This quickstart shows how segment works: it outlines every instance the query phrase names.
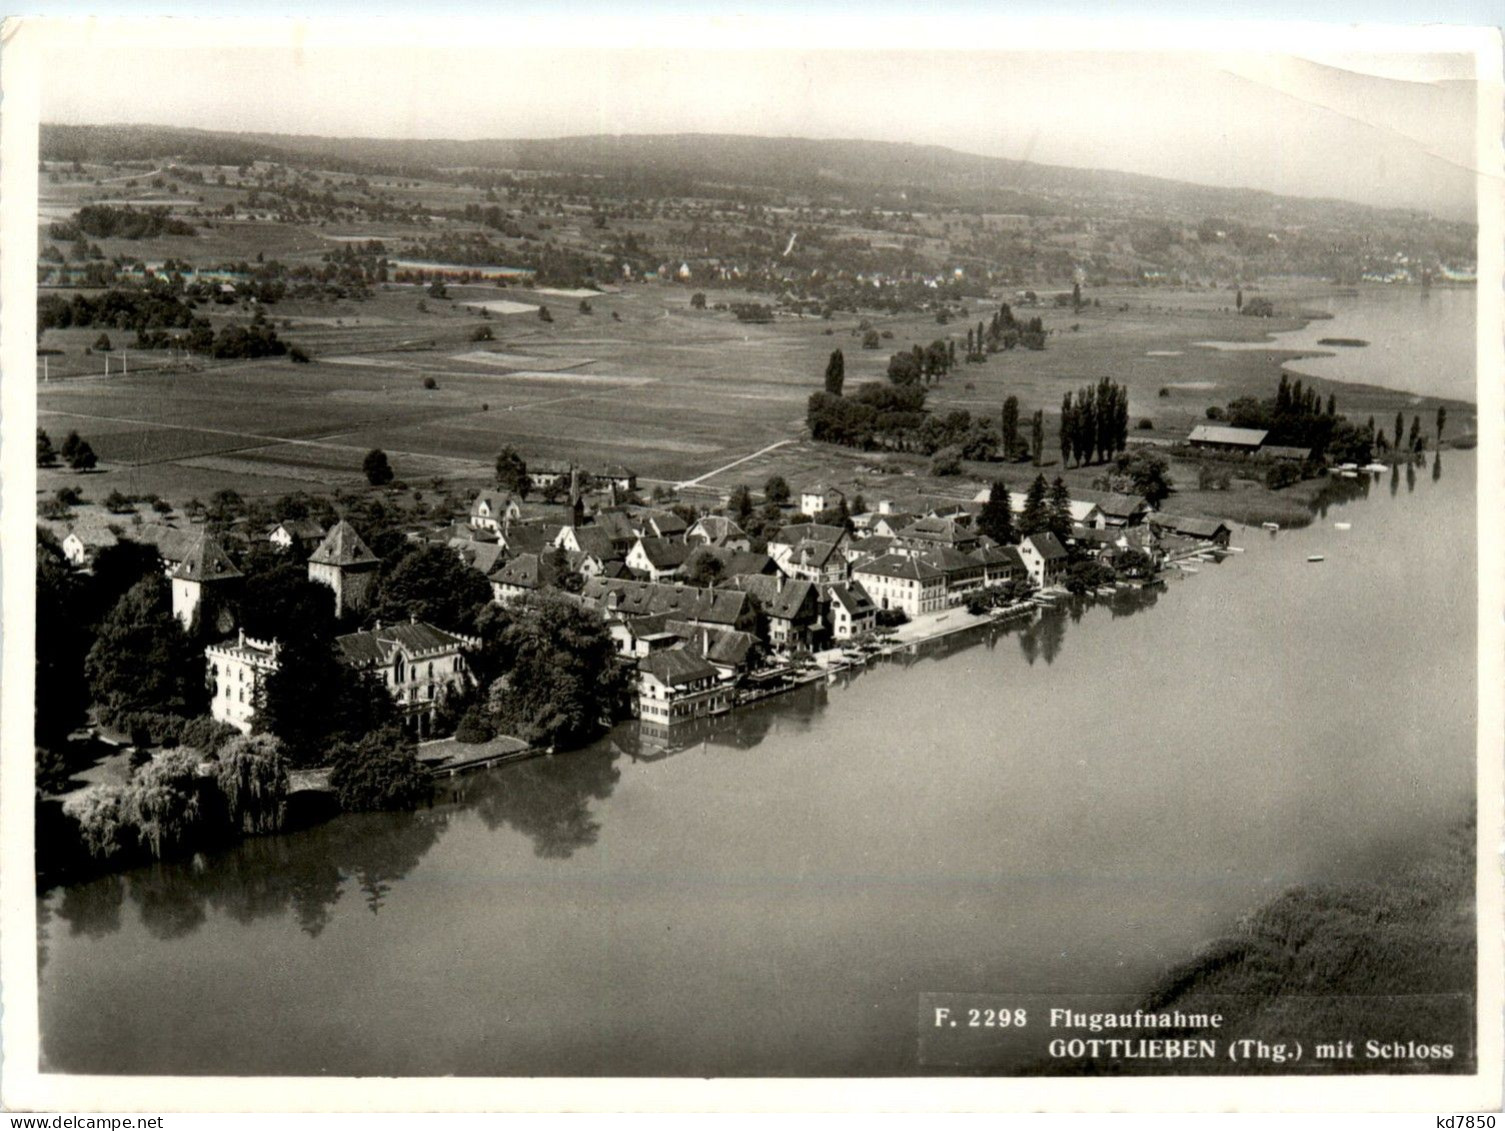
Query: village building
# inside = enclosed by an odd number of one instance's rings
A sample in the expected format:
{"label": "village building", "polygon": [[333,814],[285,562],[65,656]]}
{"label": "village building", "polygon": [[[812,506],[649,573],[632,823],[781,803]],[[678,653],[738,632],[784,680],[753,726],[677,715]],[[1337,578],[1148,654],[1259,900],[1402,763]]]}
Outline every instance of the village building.
{"label": "village building", "polygon": [[[1105,496],[1095,503],[1102,517],[1102,525],[1109,528],[1116,527],[1130,527],[1140,525],[1153,510],[1147,501],[1140,496],[1123,493],[1113,493]],[[1083,525],[1095,525],[1090,522]]]}
{"label": "village building", "polygon": [[944,609],[947,603],[946,578],[944,572],[916,557],[891,553],[855,566],[852,579],[862,586],[879,610],[900,610],[911,618]]}
{"label": "village building", "polygon": [[1263,444],[1268,434],[1267,430],[1207,424],[1194,426],[1187,438],[1187,443],[1192,447],[1215,451],[1236,452],[1248,454],[1256,452]]}
{"label": "village building", "polygon": [[680,647],[653,651],[638,661],[638,716],[646,722],[664,725],[725,713],[734,705],[734,688],[714,665],[687,648]]}
{"label": "village building", "polygon": [[1025,565],[1030,581],[1037,587],[1042,588],[1057,584],[1064,575],[1069,562],[1069,552],[1051,532],[1032,534],[1020,542],[1018,552]]}
{"label": "village building", "polygon": [[777,651],[813,650],[824,631],[820,592],[817,586],[810,581],[788,579],[782,576],[743,576],[732,579],[732,584],[756,597],[767,625],[767,639],[770,646]]}
{"label": "village building", "polygon": [[641,538],[657,538],[682,540],[688,529],[688,525],[684,519],[671,511],[658,509],[648,509],[638,512],[632,516],[634,533]]}
{"label": "village building", "polygon": [[922,518],[911,524],[900,532],[898,540],[903,547],[913,551],[922,551],[943,548],[964,553],[975,550],[979,544],[979,534],[970,527],[970,515],[964,524],[953,515]]}
{"label": "village building", "polygon": [[837,488],[821,484],[817,484],[809,488],[802,490],[800,498],[800,513],[813,517],[825,511],[837,508],[845,499],[844,493]]}
{"label": "village building", "polygon": [[373,630],[338,636],[336,642],[342,662],[386,688],[405,720],[419,737],[431,735],[438,706],[450,696],[461,693],[473,682],[465,654],[479,645],[477,638],[454,634],[417,620],[388,626],[378,623]]}
{"label": "village building", "polygon": [[469,523],[473,527],[487,529],[499,534],[505,531],[509,524],[521,519],[521,504],[511,494],[495,489],[482,489],[471,503]]}
{"label": "village building", "polygon": [[697,545],[751,551],[751,539],[737,523],[728,517],[717,515],[708,515],[700,518],[687,529],[685,536],[686,544]]}
{"label": "village building", "polygon": [[984,587],[986,571],[983,564],[970,554],[947,547],[939,547],[919,553],[920,560],[942,572],[945,578],[946,598],[950,605],[964,604],[967,598]]}
{"label": "village building", "polygon": [[116,545],[120,539],[105,525],[81,525],[71,528],[63,539],[61,545],[66,560],[75,567],[84,568],[90,567],[98,553],[102,550]]}
{"label": "village building", "polygon": [[593,477],[595,481],[625,496],[637,490],[637,476],[636,472],[622,465],[609,465],[596,472]]}
{"label": "village building", "polygon": [[848,641],[872,631],[876,626],[877,607],[860,584],[853,583],[849,585],[833,585],[829,590],[828,615],[832,638],[838,642]]}
{"label": "village building", "polygon": [[211,718],[235,727],[243,734],[251,733],[267,678],[280,667],[280,647],[276,640],[263,641],[248,637],[242,629],[236,638],[205,648]]}
{"label": "village building", "polygon": [[790,549],[789,553],[774,561],[778,568],[789,578],[808,581],[823,585],[839,583],[847,579],[849,564],[846,556],[841,547],[843,543],[818,540],[805,540]]}
{"label": "village building", "polygon": [[455,549],[462,562],[468,566],[487,576],[506,560],[506,548],[499,542],[464,540],[455,539],[450,542],[451,548]]}
{"label": "village building", "polygon": [[207,531],[201,531],[185,559],[176,566],[170,575],[170,582],[173,612],[186,629],[193,626],[195,615],[199,616],[201,625],[228,632],[233,625],[229,615],[231,600],[238,590],[243,575],[233,564],[217,538]]}
{"label": "village building", "polygon": [[505,606],[517,603],[526,597],[550,589],[558,588],[563,577],[568,570],[566,552],[557,550],[550,550],[539,553],[525,553],[504,562],[488,575],[495,603]]}
{"label": "village building", "polygon": [[853,564],[888,553],[898,545],[896,538],[873,534],[865,537],[850,540],[843,544],[843,552],[849,563]]}
{"label": "village building", "polygon": [[275,524],[268,530],[267,537],[268,542],[281,552],[288,552],[296,549],[305,550],[318,545],[327,532],[323,526],[314,519],[285,519]]}
{"label": "village building", "polygon": [[[1098,504],[1093,500],[1072,498],[1067,506],[1071,523],[1085,526],[1100,527],[1105,525],[1106,521]],[[1010,509],[1016,519],[1024,513],[1028,493],[1011,491],[1009,495]]]}
{"label": "village building", "polygon": [[1170,515],[1158,513],[1149,518],[1150,526],[1159,533],[1176,535],[1197,540],[1210,542],[1227,547],[1231,538],[1231,529],[1226,522],[1214,519]]}
{"label": "village building", "polygon": [[567,483],[578,470],[571,461],[541,460],[527,464],[527,475],[535,490],[542,490],[560,483]]}
{"label": "village building", "polygon": [[1309,447],[1267,444],[1262,446],[1257,453],[1259,458],[1272,460],[1303,463],[1309,461],[1313,454],[1313,449]]}
{"label": "village building", "polygon": [[693,625],[677,620],[667,620],[665,627],[692,652],[716,667],[722,679],[736,682],[751,672],[757,665],[761,657],[762,647],[756,636],[747,632],[704,625]]}
{"label": "village building", "polygon": [[665,615],[691,623],[702,623],[753,632],[757,626],[757,613],[746,591],[732,587],[712,589],[627,579],[597,577],[585,582],[580,597],[583,604],[600,610],[607,618],[652,615]]}
{"label": "village building", "polygon": [[560,541],[563,530],[568,528],[555,525],[549,526],[539,522],[524,522],[512,523],[501,536],[501,544],[508,555],[515,556],[528,553],[540,554]]}
{"label": "village building", "polygon": [[636,573],[651,581],[659,581],[681,576],[692,547],[681,541],[675,541],[664,538],[644,538],[640,537],[626,557],[625,564]]}
{"label": "village building", "polygon": [[904,511],[896,512],[880,513],[868,527],[871,535],[897,539],[905,528],[910,526],[924,516],[914,512]]}
{"label": "village building", "polygon": [[567,551],[589,554],[602,562],[625,559],[626,553],[636,541],[636,537],[629,537],[619,550],[619,544],[605,527],[595,524],[582,526],[563,526],[554,540],[554,546]]}
{"label": "village building", "polygon": [[350,524],[342,519],[331,529],[308,560],[308,579],[330,587],[334,594],[335,614],[338,619],[350,610],[359,611],[369,606],[381,562]]}
{"label": "village building", "polygon": [[169,576],[190,555],[197,540],[198,531],[157,524],[147,524],[133,530],[132,535],[135,541],[155,546],[164,572]]}
{"label": "village building", "polygon": [[989,543],[976,549],[970,556],[983,567],[983,583],[985,587],[1024,579],[1029,573],[1017,548],[1013,546],[1003,546]]}

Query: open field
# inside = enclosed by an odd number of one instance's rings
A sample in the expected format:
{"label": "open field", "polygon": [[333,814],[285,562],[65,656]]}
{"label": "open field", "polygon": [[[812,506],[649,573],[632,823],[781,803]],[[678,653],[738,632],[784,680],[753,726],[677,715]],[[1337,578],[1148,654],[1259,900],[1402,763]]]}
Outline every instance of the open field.
{"label": "open field", "polygon": [[[439,475],[467,485],[484,481],[498,449],[510,443],[526,456],[629,465],[651,483],[696,479],[779,441],[802,440],[805,400],[818,386],[830,349],[844,349],[848,386],[883,378],[889,353],[912,342],[965,334],[965,322],[943,326],[918,315],[869,321],[893,335],[879,350],[861,350],[856,317],[790,319],[743,325],[724,312],[693,311],[684,288],[645,285],[594,298],[591,315],[561,303],[550,324],[530,315],[483,319],[462,305],[495,287],[450,287],[451,301],[429,299],[420,288],[393,287],[360,304],[278,304],[276,322],[284,339],[309,349],[316,364],[298,366],[285,359],[202,363],[198,371],[152,370],[150,353],[134,353],[130,376],[64,376],[86,331],[49,331],[65,352],[38,391],[40,424],[55,436],[75,428],[93,443],[106,472],[129,469],[134,484],[180,502],[228,475],[243,494],[282,493],[292,484],[360,484],[360,459],[372,446],[386,449],[400,478],[416,481]],[[1272,390],[1291,351],[1212,349],[1197,341],[1256,341],[1295,322],[1238,317],[1220,292],[1139,290],[1101,295],[1102,307],[1042,313],[1051,334],[1046,351],[1012,350],[961,368],[931,390],[933,409],[995,414],[1006,395],[1018,396],[1022,415],[1046,411],[1046,472],[1087,487],[1099,469],[1060,469],[1054,450],[1055,417],[1062,395],[1107,373],[1129,387],[1132,425],[1147,417],[1155,427],[1130,432],[1134,440],[1178,439],[1214,405]],[[874,498],[923,493],[969,496],[995,475],[1020,484],[1035,473],[1031,466],[974,465],[965,480],[931,480],[924,458],[844,450],[802,441],[783,446],[705,479],[722,490],[780,473],[794,485],[821,478]],[[1335,391],[1344,412],[1388,418],[1410,401],[1403,393],[1318,381],[1319,392]],[[1213,514],[1250,509],[1221,492],[1184,491],[1179,508]],[[470,340],[482,324],[492,329],[493,342]],[[1183,490],[1196,482],[1193,469],[1179,468]],[[993,307],[977,303],[976,318]]]}

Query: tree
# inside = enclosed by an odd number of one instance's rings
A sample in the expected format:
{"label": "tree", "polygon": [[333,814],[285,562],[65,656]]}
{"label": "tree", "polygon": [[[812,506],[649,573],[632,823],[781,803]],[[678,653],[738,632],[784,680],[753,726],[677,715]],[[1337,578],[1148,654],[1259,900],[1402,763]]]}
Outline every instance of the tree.
{"label": "tree", "polygon": [[1436,419],[1436,437],[1437,445],[1440,447],[1443,437],[1444,430],[1447,418],[1447,411],[1445,406],[1439,405],[1437,410]]}
{"label": "tree", "polygon": [[200,832],[203,815],[197,779],[198,757],[183,751],[174,751],[161,754],[138,769],[126,789],[124,810],[135,827],[141,845],[157,859],[161,859],[193,844]]}
{"label": "tree", "polygon": [[841,396],[844,382],[844,356],[840,348],[831,352],[825,372],[824,387],[826,393],[833,396]]}
{"label": "tree", "polygon": [[1241,312],[1244,304],[1243,292],[1241,288],[1238,288],[1236,295],[1236,310]]}
{"label": "tree", "polygon": [[112,351],[112,343],[107,333],[101,333],[94,342],[91,348],[98,352],[108,352]]}
{"label": "tree", "polygon": [[1004,400],[1001,415],[1001,435],[1004,458],[1011,461],[1017,459],[1019,452],[1019,406],[1017,397],[1011,395]]}
{"label": "tree", "polygon": [[362,469],[369,484],[376,487],[384,486],[393,480],[394,475],[385,452],[380,449],[371,449],[363,459]]}
{"label": "tree", "polygon": [[745,525],[755,512],[750,490],[745,484],[739,484],[732,491],[728,501],[727,509],[729,514],[740,524]]}
{"label": "tree", "polygon": [[294,640],[332,640],[335,634],[335,615],[332,589],[308,578],[306,566],[297,563],[281,561],[275,567],[250,574],[244,582],[240,621],[248,635],[264,640],[277,638],[285,643]]}
{"label": "tree", "polygon": [[89,701],[89,689],[85,677],[85,658],[90,644],[86,626],[84,582],[78,573],[69,566],[55,537],[40,529],[36,545],[35,612],[35,737],[38,744],[51,747],[61,746],[68,733],[82,720]]}
{"label": "tree", "polygon": [[92,856],[100,860],[107,860],[127,852],[133,845],[135,833],[124,787],[108,784],[95,786],[68,798],[63,807],[65,813],[78,823],[80,837]]}
{"label": "tree", "polygon": [[1069,391],[1064,395],[1062,403],[1059,430],[1059,440],[1063,467],[1069,465],[1070,458],[1073,448],[1073,431],[1075,427],[1074,409],[1072,403],[1071,393]]}
{"label": "tree", "polygon": [[1410,431],[1410,444],[1413,451],[1417,451],[1421,450],[1423,446],[1423,442],[1421,434],[1421,427],[1419,415],[1414,415]]}
{"label": "tree", "polygon": [[1069,592],[1079,595],[1093,591],[1102,586],[1112,584],[1116,579],[1116,574],[1111,567],[1101,562],[1092,560],[1073,562],[1068,568],[1064,580],[1064,585]]}
{"label": "tree", "polygon": [[1070,492],[1059,475],[1052,483],[1047,502],[1047,529],[1064,543],[1071,535],[1072,525],[1070,505],[1071,501]]}
{"label": "tree", "polygon": [[277,668],[269,674],[261,688],[254,723],[257,733],[269,733],[281,740],[286,757],[293,766],[326,765],[333,742],[357,742],[368,733],[394,722],[394,708],[387,690],[343,662],[332,639],[294,639],[280,648]]}
{"label": "tree", "polygon": [[1021,539],[1025,537],[1048,530],[1050,526],[1050,519],[1047,484],[1043,474],[1038,474],[1027,490],[1024,506],[1017,527],[1017,533]]}
{"label": "tree", "polygon": [[533,487],[524,458],[510,445],[503,448],[496,458],[495,469],[495,481],[498,488],[515,494],[524,499]]}
{"label": "tree", "polygon": [[388,810],[406,810],[414,808],[431,794],[431,787],[427,774],[417,760],[415,746],[398,726],[393,725],[368,733],[356,741],[338,743],[332,748],[330,782],[342,808],[349,811]]}
{"label": "tree", "polygon": [[470,335],[470,341],[475,342],[488,342],[494,340],[494,333],[491,326],[484,324],[475,328]]}
{"label": "tree", "polygon": [[1130,491],[1143,497],[1153,506],[1158,506],[1172,491],[1173,483],[1169,476],[1169,460],[1159,452],[1137,450],[1121,453],[1116,460],[1111,481],[1122,480],[1121,486],[1127,487]]}
{"label": "tree", "polygon": [[166,577],[156,571],[133,585],[102,620],[85,661],[85,671],[93,698],[106,722],[114,722],[133,712],[158,712],[188,717],[202,712],[207,705],[204,684],[203,656],[172,611]]}
{"label": "tree", "polygon": [[57,462],[57,455],[47,433],[39,427],[36,431],[36,466],[40,468],[50,468],[55,466]]}
{"label": "tree", "polygon": [[709,547],[701,546],[692,551],[685,563],[685,579],[691,585],[706,588],[712,587],[724,577],[724,566],[722,562]]}
{"label": "tree", "polygon": [[464,631],[473,624],[480,607],[489,603],[492,597],[491,587],[483,575],[463,562],[449,546],[440,544],[416,549],[406,554],[383,579],[375,609],[375,616],[390,622],[413,618],[452,631]]}
{"label": "tree", "polygon": [[1398,449],[1402,449],[1404,442],[1404,421],[1403,412],[1397,411],[1394,428],[1394,446]]}
{"label": "tree", "polygon": [[764,486],[764,495],[767,502],[779,505],[787,503],[791,496],[790,487],[782,476],[774,475],[767,480]]}
{"label": "tree", "polygon": [[1003,480],[995,480],[991,487],[988,499],[978,517],[978,530],[1001,545],[1008,545],[1017,541],[1007,487]]}
{"label": "tree", "polygon": [[699,310],[704,310],[706,306],[706,295],[702,292],[696,292],[691,296],[690,303],[692,309]]}
{"label": "tree", "polygon": [[880,348],[881,340],[879,332],[875,329],[869,329],[864,332],[861,340],[862,348],[866,350],[874,350]]}
{"label": "tree", "polygon": [[1034,466],[1040,466],[1043,459],[1044,425],[1043,410],[1036,410],[1031,419],[1031,443]]}
{"label": "tree", "polygon": [[280,741],[269,735],[238,735],[226,742],[220,751],[215,776],[232,829],[251,834],[276,832],[282,825],[289,786],[288,772]]}
{"label": "tree", "polygon": [[97,458],[88,442],[82,439],[76,431],[69,431],[60,449],[60,454],[70,468],[76,470],[89,470],[96,466]]}
{"label": "tree", "polygon": [[489,688],[489,709],[500,730],[528,741],[554,746],[571,746],[593,735],[602,721],[615,711],[622,689],[614,645],[603,621],[596,615],[556,594],[531,597],[514,609],[514,620],[504,633],[513,658],[510,668]]}
{"label": "tree", "polygon": [[911,385],[919,383],[924,373],[921,358],[916,356],[914,352],[906,352],[902,351],[891,356],[887,371],[888,378],[894,385]]}

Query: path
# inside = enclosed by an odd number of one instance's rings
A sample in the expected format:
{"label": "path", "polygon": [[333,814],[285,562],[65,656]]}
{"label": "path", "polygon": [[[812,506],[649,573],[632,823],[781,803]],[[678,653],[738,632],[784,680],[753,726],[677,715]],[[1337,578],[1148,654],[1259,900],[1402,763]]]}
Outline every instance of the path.
{"label": "path", "polygon": [[680,488],[700,485],[707,479],[757,458],[780,447],[796,442],[791,439],[785,439],[776,442],[746,456],[740,458],[706,473],[694,479],[677,482],[676,487]]}

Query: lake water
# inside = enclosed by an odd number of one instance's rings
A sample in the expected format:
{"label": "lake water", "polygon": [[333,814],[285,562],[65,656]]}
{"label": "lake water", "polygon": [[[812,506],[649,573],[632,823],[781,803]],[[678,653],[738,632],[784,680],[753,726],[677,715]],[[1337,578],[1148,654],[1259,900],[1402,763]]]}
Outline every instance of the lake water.
{"label": "lake water", "polygon": [[1237,533],[1246,552],[1150,595],[1048,614],[1029,626],[951,638],[848,679],[726,718],[671,749],[626,727],[584,752],[457,779],[435,807],[409,815],[354,816],[189,863],[162,865],[55,890],[40,899],[42,1057],[48,1070],[93,1073],[424,1074],[879,1074],[916,1072],[917,995],[945,991],[1136,992],[1287,885],[1360,876],[1417,851],[1471,808],[1474,777],[1474,454],[1449,451],[1433,466],[1342,484],[1355,496],[1304,530]]}
{"label": "lake water", "polygon": [[[1353,293],[1302,301],[1303,308],[1332,314],[1333,318],[1312,320],[1303,329],[1271,335],[1272,341],[1257,343],[1209,343],[1225,349],[1314,349],[1332,355],[1303,358],[1286,367],[1294,372],[1340,381],[1364,383],[1426,395],[1477,401],[1475,378],[1477,291],[1471,287],[1434,288],[1428,292],[1417,287],[1372,286]],[[1370,343],[1364,347],[1320,346],[1321,338],[1352,338]]]}

